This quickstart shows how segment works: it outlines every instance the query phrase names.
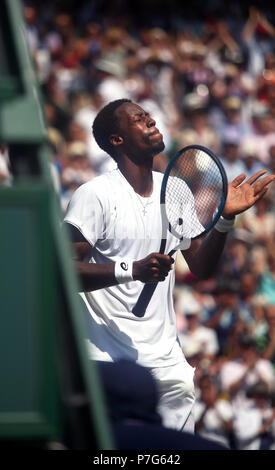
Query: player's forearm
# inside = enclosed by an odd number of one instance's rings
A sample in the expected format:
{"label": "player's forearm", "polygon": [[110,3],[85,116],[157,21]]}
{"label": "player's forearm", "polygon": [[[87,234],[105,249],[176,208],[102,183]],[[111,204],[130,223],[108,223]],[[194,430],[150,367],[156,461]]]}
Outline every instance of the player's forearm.
{"label": "player's forearm", "polygon": [[116,263],[110,263],[104,264],[90,263],[77,259],[76,260],[76,266],[81,282],[82,292],[92,291],[116,285],[122,282],[128,282],[129,280],[140,281],[146,283],[154,283],[164,281],[172,268],[174,261],[169,255],[167,255],[156,253],[152,253],[145,258],[133,262],[130,276],[125,274],[121,275],[121,270],[117,270]]}
{"label": "player's forearm", "polygon": [[82,292],[87,292],[112,286],[119,284],[115,277],[114,270],[114,263],[106,264],[86,263],[88,262],[77,261],[76,264],[77,271],[80,279],[81,289]]}
{"label": "player's forearm", "polygon": [[203,241],[200,248],[199,259],[201,259],[202,263],[204,269],[202,274],[207,278],[214,274],[216,270],[222,255],[225,245],[227,237],[227,233],[220,232],[215,229],[213,229]]}
{"label": "player's forearm", "polygon": [[75,262],[77,272],[79,276],[80,282],[80,288],[82,292],[87,292],[107,287],[118,284],[114,272],[114,263],[104,264],[88,263],[90,262],[85,261],[85,258],[89,257],[91,250],[91,246],[85,241],[79,242],[73,242],[73,258]]}
{"label": "player's forearm", "polygon": [[207,279],[212,276],[215,272],[219,262],[226,242],[227,234],[213,229],[203,240],[196,249],[189,252],[182,252],[192,273],[196,276],[201,279]]}

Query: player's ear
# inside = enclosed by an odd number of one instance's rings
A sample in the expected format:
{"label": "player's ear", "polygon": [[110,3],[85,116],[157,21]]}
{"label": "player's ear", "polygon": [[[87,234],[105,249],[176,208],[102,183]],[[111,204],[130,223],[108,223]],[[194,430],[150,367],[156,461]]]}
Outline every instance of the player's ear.
{"label": "player's ear", "polygon": [[110,137],[110,141],[112,145],[117,146],[121,145],[123,143],[123,139],[120,135],[116,134],[111,134]]}

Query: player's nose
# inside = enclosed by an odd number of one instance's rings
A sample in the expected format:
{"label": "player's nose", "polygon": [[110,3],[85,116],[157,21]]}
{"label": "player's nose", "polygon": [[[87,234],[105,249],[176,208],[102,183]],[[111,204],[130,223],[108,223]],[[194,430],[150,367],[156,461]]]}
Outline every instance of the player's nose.
{"label": "player's nose", "polygon": [[147,125],[148,127],[152,127],[155,126],[156,122],[151,116],[148,116],[147,121]]}

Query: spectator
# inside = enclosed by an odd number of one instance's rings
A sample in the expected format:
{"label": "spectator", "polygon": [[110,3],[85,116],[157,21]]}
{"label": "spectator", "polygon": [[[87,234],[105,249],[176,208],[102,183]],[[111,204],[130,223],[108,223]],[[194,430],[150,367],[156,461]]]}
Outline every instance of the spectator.
{"label": "spectator", "polygon": [[85,132],[85,137],[87,153],[87,157],[89,158],[90,162],[98,175],[105,171],[110,170],[116,166],[112,158],[103,152],[97,144],[91,131],[91,124],[94,120],[96,115],[103,103],[102,96],[96,91],[91,98],[87,93],[82,93],[77,96],[74,101],[74,121],[79,125],[80,125]]}
{"label": "spectator", "polygon": [[218,384],[210,375],[205,375],[200,378],[199,384],[200,392],[199,400],[195,404],[194,415],[195,413],[195,431],[201,436],[222,444],[228,448],[232,448],[233,444],[232,440],[233,418],[233,411],[229,401],[219,397],[220,393]]}
{"label": "spectator", "polygon": [[271,392],[274,388],[275,384],[275,373],[270,362],[266,359],[260,359],[255,340],[249,336],[240,337],[239,346],[239,354],[235,359],[225,362],[222,366],[219,374],[222,390],[229,394],[234,411],[236,414],[241,408],[245,408],[251,403],[246,394],[249,387],[260,380],[264,381]]}
{"label": "spectator", "polygon": [[67,153],[68,157],[68,162],[62,173],[62,177],[61,181],[63,190],[62,199],[62,206],[64,210],[68,202],[76,188],[82,184],[92,179],[96,174],[92,167],[90,162],[87,157],[86,146],[84,142],[78,141],[73,141],[68,147]]}
{"label": "spectator", "polygon": [[265,310],[265,315],[266,325],[267,327],[265,332],[266,334],[266,344],[264,349],[262,352],[262,357],[269,360],[272,364],[274,368],[275,364],[275,305],[266,305]]}
{"label": "spectator", "polygon": [[224,258],[219,268],[218,273],[222,276],[226,278],[234,278],[237,280],[239,279],[243,270],[247,269],[252,247],[252,243],[253,239],[250,233],[246,230],[240,229],[236,227],[231,235],[231,237],[228,241],[227,247]]}
{"label": "spectator", "polygon": [[191,292],[193,297],[200,305],[200,318],[204,321],[206,314],[206,312],[215,307],[215,301],[212,292],[215,285],[215,281],[213,278],[208,280],[200,280],[190,272],[186,273],[179,272],[176,276],[176,281],[177,285],[174,292],[177,292],[179,300],[181,299],[181,308],[184,312],[185,298],[185,292]]}
{"label": "spectator", "polygon": [[241,273],[240,279],[240,291],[239,289],[240,295],[239,304],[240,308],[243,312],[243,318],[247,318],[247,325],[253,322],[254,316],[254,301],[257,290],[259,280],[257,275],[254,273],[246,270]]}
{"label": "spectator", "polygon": [[221,161],[224,167],[228,180],[228,181],[232,181],[237,176],[245,172],[246,168],[242,160],[240,160],[240,138],[237,133],[233,130],[227,130],[223,136],[223,147]]}
{"label": "spectator", "polygon": [[[256,295],[259,279],[255,273],[247,270],[243,270],[240,275],[239,286],[239,293],[236,308],[238,312],[238,320],[236,325],[227,341],[227,355],[234,357],[238,351],[238,341],[240,334],[249,334],[256,338],[257,335],[261,336],[266,329],[266,323],[264,319],[264,314],[260,308],[260,304],[256,302],[258,296]],[[263,316],[260,316],[261,312]]]}
{"label": "spectator", "polygon": [[249,56],[248,71],[253,76],[259,76],[264,67],[264,62],[265,54],[271,50],[273,42],[272,39],[275,35],[275,29],[264,14],[258,9],[253,6],[249,6],[249,15],[244,25],[242,33],[242,39],[248,48]]}
{"label": "spectator", "polygon": [[269,147],[275,143],[275,133],[273,127],[274,120],[272,117],[269,106],[261,102],[256,101],[253,106],[252,113],[252,122],[253,126],[252,131],[246,134],[243,139],[242,143],[244,146],[252,144],[259,159],[261,163],[265,166],[269,165]]}
{"label": "spectator", "polygon": [[257,154],[257,150],[253,144],[254,143],[247,140],[244,144],[242,143],[241,142],[240,153],[241,157],[245,166],[245,171],[247,178],[248,178],[258,171],[267,168],[259,159]]}
{"label": "spectator", "polygon": [[200,305],[193,297],[192,301],[191,298],[185,306],[184,313],[186,322],[186,326],[183,331],[179,332],[179,338],[184,354],[190,355],[189,350],[195,348],[201,355],[201,360],[207,359],[206,360],[210,361],[214,358],[218,351],[218,342],[215,330],[205,327],[200,320]]}
{"label": "spectator", "polygon": [[244,106],[245,100],[243,104],[239,96],[231,95],[227,95],[221,103],[220,108],[220,114],[219,118],[216,123],[213,122],[216,128],[219,132],[222,141],[226,140],[227,136],[234,136],[234,141],[239,143],[242,139],[248,132],[250,128],[250,124],[248,120],[245,120],[242,115],[242,107]]}
{"label": "spectator", "polygon": [[190,145],[198,143],[203,146],[210,148],[216,153],[219,153],[220,149],[220,143],[218,135],[211,127],[208,122],[207,104],[206,100],[195,93],[186,94],[184,102],[185,104],[185,113],[188,120],[189,126],[185,126],[184,129],[179,132],[178,143],[180,148]]}
{"label": "spectator", "polygon": [[185,90],[186,93],[191,93],[196,92],[197,88],[203,85],[208,88],[213,79],[214,75],[213,70],[209,66],[206,61],[207,49],[205,45],[198,41],[195,42],[191,51],[190,66],[186,69],[184,74]]}
{"label": "spectator", "polygon": [[31,52],[34,56],[35,58],[35,52],[38,50],[39,44],[38,23],[37,25],[38,19],[38,13],[35,7],[30,5],[25,5],[24,8],[24,15],[26,26],[27,37]]}
{"label": "spectator", "polygon": [[204,324],[207,328],[214,329],[217,335],[219,348],[218,349],[218,355],[224,355],[229,354],[231,349],[231,344],[232,338],[234,338],[236,334],[236,330],[239,331],[244,327],[244,322],[240,316],[240,310],[238,304],[238,283],[231,279],[222,279],[216,286],[213,293],[215,295],[216,303],[216,307],[208,312],[208,317],[205,321]]}
{"label": "spectator", "polygon": [[248,269],[254,273],[258,276],[261,277],[266,270],[268,264],[267,260],[268,256],[268,247],[256,241],[251,245],[249,252],[249,254]]}
{"label": "spectator", "polygon": [[247,397],[252,400],[252,401],[248,408],[243,408],[235,415],[234,426],[234,432],[237,449],[242,450],[269,450],[274,448],[275,440],[274,426],[275,418],[275,411],[274,404],[271,404],[271,394],[266,383],[263,381],[258,381],[247,390]]}
{"label": "spectator", "polygon": [[253,309],[253,320],[250,325],[249,331],[249,335],[256,341],[257,346],[260,356],[266,358],[263,353],[269,341],[268,334],[269,326],[266,317],[267,301],[265,297],[259,294],[255,294],[251,301],[251,305]]}
{"label": "spectator", "polygon": [[275,305],[275,258],[274,243],[272,243],[269,250],[268,255],[268,267],[261,277],[259,285],[258,293],[259,293],[265,296],[269,304]]}
{"label": "spectator", "polygon": [[123,98],[129,98],[128,93],[123,83],[122,72],[119,64],[107,58],[100,58],[96,61],[95,65],[97,72],[98,87],[97,88],[98,93],[102,96],[102,106],[112,100]]}
{"label": "spectator", "polygon": [[243,228],[247,229],[253,235],[254,241],[256,240],[261,243],[265,245],[271,240],[274,234],[275,220],[275,215],[270,211],[271,205],[271,200],[268,193],[263,198],[255,204],[253,212],[249,210],[246,214],[241,214],[240,220]]}

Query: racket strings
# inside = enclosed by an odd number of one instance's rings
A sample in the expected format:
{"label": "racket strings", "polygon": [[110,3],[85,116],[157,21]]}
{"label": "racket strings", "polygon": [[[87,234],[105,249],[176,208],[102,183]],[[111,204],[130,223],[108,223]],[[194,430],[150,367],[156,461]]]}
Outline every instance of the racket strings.
{"label": "racket strings", "polygon": [[172,230],[177,236],[194,238],[206,230],[210,226],[223,198],[223,179],[220,168],[214,159],[205,152],[199,149],[190,149],[183,152],[177,159],[169,174],[166,187],[165,204],[166,214]]}

